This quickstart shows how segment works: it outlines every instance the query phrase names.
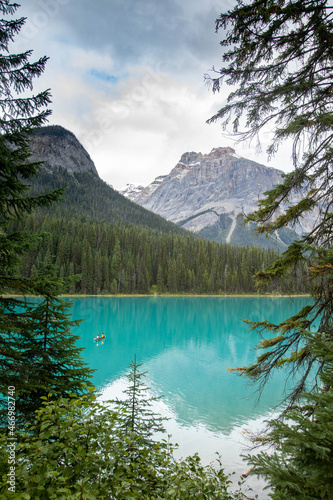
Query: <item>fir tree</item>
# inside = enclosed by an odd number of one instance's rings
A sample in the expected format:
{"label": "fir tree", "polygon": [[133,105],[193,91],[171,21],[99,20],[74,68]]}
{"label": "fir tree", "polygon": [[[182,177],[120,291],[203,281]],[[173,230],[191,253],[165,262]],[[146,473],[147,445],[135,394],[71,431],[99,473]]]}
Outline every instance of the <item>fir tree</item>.
{"label": "fir tree", "polygon": [[158,401],[160,397],[149,396],[149,392],[150,388],[144,384],[144,379],[147,372],[141,372],[140,368],[143,364],[137,364],[135,355],[133,360],[129,366],[130,371],[126,375],[128,382],[128,386],[124,392],[126,399],[116,401],[118,408],[124,411],[124,415],[121,423],[121,427],[126,434],[136,438],[141,445],[143,444],[146,446],[153,443],[152,437],[154,433],[161,432],[166,432],[162,424],[164,419],[153,412],[151,408],[154,402]]}
{"label": "fir tree", "polygon": [[[7,307],[7,329],[2,328],[2,355],[0,360],[1,376],[1,389],[4,394],[9,386],[15,386],[15,393],[18,403],[16,411],[16,425],[20,426],[33,418],[33,414],[41,405],[41,398],[51,394],[55,397],[68,397],[71,393],[78,394],[84,392],[91,376],[92,372],[83,361],[81,355],[82,350],[75,346],[78,337],[72,333],[71,329],[79,324],[79,320],[73,321],[69,320],[69,313],[72,304],[59,298],[60,294],[65,292],[75,278],[67,279],[55,278],[52,269],[44,269],[40,275],[35,277],[33,281],[33,291],[35,295],[43,297],[40,301],[9,299],[11,307]],[[2,421],[6,416],[6,404],[0,415]]]}
{"label": "fir tree", "polygon": [[[41,206],[48,206],[60,197],[62,190],[35,197],[27,195],[28,183],[36,174],[40,164],[28,162],[29,154],[27,138],[34,128],[42,125],[50,114],[49,110],[42,109],[50,103],[50,92],[46,91],[30,97],[19,97],[20,93],[32,88],[32,79],[41,76],[48,58],[44,57],[33,63],[28,62],[32,51],[14,55],[9,53],[9,45],[22,27],[26,20],[22,19],[9,21],[5,19],[0,19],[0,49],[2,53],[0,60],[0,106],[2,113],[0,120],[0,246],[0,267],[1,271],[0,288],[11,283],[9,277],[4,278],[3,270],[13,269],[22,254],[32,245],[36,238],[23,233],[6,234],[5,226],[12,217],[22,217]],[[4,0],[0,4],[0,14],[5,15],[13,15],[19,5]]]}
{"label": "fir tree", "polygon": [[[0,120],[0,326],[0,391],[7,398],[8,387],[15,387],[15,396],[20,399],[18,425],[31,416],[31,412],[40,406],[40,396],[46,393],[67,394],[69,390],[81,392],[81,382],[86,380],[89,375],[74,345],[75,340],[69,330],[71,323],[68,319],[66,305],[55,297],[63,288],[63,281],[37,277],[28,278],[16,273],[17,266],[25,252],[33,246],[40,238],[22,231],[9,231],[10,222],[22,219],[39,207],[47,207],[59,198],[64,190],[60,189],[44,195],[34,196],[28,193],[29,184],[38,171],[40,164],[29,162],[28,137],[36,127],[40,127],[51,112],[44,108],[50,103],[50,92],[46,91],[29,97],[28,91],[32,89],[33,79],[43,73],[47,58],[44,57],[33,63],[29,62],[31,51],[18,54],[9,54],[9,46],[26,21],[22,18],[17,20],[0,19],[0,47],[2,54],[0,58],[0,105],[2,113]],[[43,296],[44,300],[40,305],[28,304],[25,299],[11,298],[4,295],[9,292],[23,294],[28,293]],[[19,6],[7,0],[1,0],[0,5],[0,13],[5,16],[13,15]],[[6,399],[0,399],[2,416]],[[54,253],[49,249],[50,259]]]}
{"label": "fir tree", "polygon": [[264,442],[269,443],[273,446],[274,453],[262,452],[249,458],[249,462],[255,467],[256,474],[264,476],[268,482],[273,491],[270,496],[275,500],[284,499],[298,500],[314,499],[331,500],[333,496],[333,423],[332,419],[333,403],[333,343],[323,342],[318,334],[313,334],[308,339],[311,347],[318,357],[325,361],[325,368],[321,376],[321,387],[317,393],[307,393],[303,395],[303,404],[293,406],[282,417],[270,422],[270,433],[264,437]]}

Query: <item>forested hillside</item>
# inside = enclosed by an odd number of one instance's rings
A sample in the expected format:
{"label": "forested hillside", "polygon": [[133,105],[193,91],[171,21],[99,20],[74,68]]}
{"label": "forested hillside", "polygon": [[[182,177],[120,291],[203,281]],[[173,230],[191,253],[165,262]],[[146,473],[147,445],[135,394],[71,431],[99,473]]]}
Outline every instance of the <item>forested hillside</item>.
{"label": "forested hillside", "polygon": [[111,224],[118,223],[131,223],[166,232],[174,232],[180,234],[186,234],[187,232],[176,225],[134,203],[127,199],[115,190],[104,181],[91,172],[79,172],[69,173],[64,167],[52,167],[52,171],[48,168],[41,168],[31,187],[31,194],[35,196],[65,186],[66,188],[64,192],[62,200],[52,207],[52,213],[57,213],[58,216],[65,216],[69,213],[92,218],[96,220],[103,220]]}
{"label": "forested hillside", "polygon": [[[162,232],[132,225],[117,224],[113,225],[102,221],[94,221],[78,214],[63,216],[48,214],[40,211],[28,216],[24,222],[17,222],[12,229],[19,230],[24,229],[32,233],[48,232],[36,249],[28,254],[24,259],[22,271],[25,276],[29,277],[37,273],[46,264],[55,264],[59,275],[63,276],[81,274],[81,278],[69,291],[73,293],[95,294],[106,293],[146,294],[156,291],[160,293],[202,293],[206,294],[229,293],[255,293],[254,283],[252,278],[255,272],[276,261],[277,253],[272,250],[268,251],[254,247],[235,247],[193,237]],[[271,291],[286,293],[306,292],[301,276],[294,276],[287,283],[276,285]]]}

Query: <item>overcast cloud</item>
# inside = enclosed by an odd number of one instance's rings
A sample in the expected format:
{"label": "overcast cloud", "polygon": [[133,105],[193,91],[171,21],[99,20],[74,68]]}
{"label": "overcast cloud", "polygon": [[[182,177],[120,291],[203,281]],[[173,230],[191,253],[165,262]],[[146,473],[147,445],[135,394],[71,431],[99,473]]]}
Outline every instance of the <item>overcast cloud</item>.
{"label": "overcast cloud", "polygon": [[[17,15],[28,17],[26,24],[16,41],[15,50],[34,49],[32,61],[43,55],[50,56],[45,73],[34,85],[34,92],[50,87],[53,97],[51,123],[62,125],[74,133],[90,154],[101,177],[118,189],[129,183],[148,185],[157,175],[169,173],[185,151],[208,153],[214,147],[233,145],[232,139],[223,137],[220,123],[207,126],[206,121],[221,107],[230,89],[214,95],[204,83],[204,75],[213,65],[220,67],[222,49],[219,44],[221,33],[215,34],[215,20],[221,13],[234,5],[232,0],[83,0],[23,0]],[[256,154],[254,145],[235,145],[237,152],[241,155],[269,165],[287,170],[291,168],[291,160],[283,152],[268,164],[264,149],[268,138],[262,137],[263,153]]]}

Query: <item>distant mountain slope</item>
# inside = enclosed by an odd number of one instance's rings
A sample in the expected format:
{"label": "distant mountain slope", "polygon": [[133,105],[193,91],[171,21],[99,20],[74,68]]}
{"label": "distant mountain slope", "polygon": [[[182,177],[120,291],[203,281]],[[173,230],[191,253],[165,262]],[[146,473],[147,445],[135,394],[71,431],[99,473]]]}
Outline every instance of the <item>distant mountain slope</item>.
{"label": "distant mountain slope", "polygon": [[[128,185],[123,192],[126,196],[142,206],[189,230],[214,241],[245,245],[253,245],[284,250],[291,241],[295,239],[296,235],[294,231],[287,229],[268,237],[254,235],[255,226],[251,225],[245,226],[239,224],[242,220],[240,214],[253,212],[256,208],[258,200],[262,197],[264,192],[281,182],[282,171],[262,165],[250,160],[238,156],[232,148],[228,147],[214,148],[209,154],[190,152],[185,153],[169,175],[159,177],[146,188]],[[305,228],[300,227],[298,232],[303,232]]]}
{"label": "distant mountain slope", "polygon": [[31,161],[45,161],[45,167],[49,170],[59,166],[64,168],[69,172],[90,172],[98,177],[98,173],[95,166],[88,153],[80,143],[73,133],[60,126],[56,125],[39,128],[35,131],[33,136],[30,141]]}
{"label": "distant mountain slope", "polygon": [[45,161],[39,173],[34,179],[32,189],[33,194],[50,191],[59,187],[66,186],[63,200],[51,207],[50,212],[75,214],[109,222],[110,224],[117,223],[134,224],[161,231],[182,234],[187,233],[178,226],[132,202],[115,190],[99,177],[95,165],[86,151],[73,134],[60,126],[48,126],[36,131],[30,140],[31,161]]}

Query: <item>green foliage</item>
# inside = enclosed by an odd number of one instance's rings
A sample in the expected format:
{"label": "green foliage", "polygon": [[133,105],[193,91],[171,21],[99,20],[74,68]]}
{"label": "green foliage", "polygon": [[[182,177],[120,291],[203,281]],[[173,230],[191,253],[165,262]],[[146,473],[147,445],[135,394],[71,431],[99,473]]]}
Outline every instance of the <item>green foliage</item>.
{"label": "green foliage", "polygon": [[[279,252],[284,251],[290,243],[298,238],[296,232],[288,228],[283,228],[269,235],[262,235],[257,232],[257,225],[253,223],[245,225],[243,221],[243,216],[237,216],[237,223],[232,234],[231,244],[237,246],[254,246],[269,249],[273,249]],[[224,242],[228,236],[233,219],[226,214],[220,214],[219,221],[212,225],[204,228],[197,233],[198,236],[218,242]],[[177,223],[182,226],[188,221],[191,220],[194,216]],[[210,212],[208,210],[202,213]]]}
{"label": "green foliage", "polygon": [[[6,270],[13,267],[18,261],[20,256],[32,245],[36,238],[22,233],[8,233],[4,227],[13,216],[22,218],[40,206],[48,206],[60,196],[61,190],[46,195],[32,196],[27,193],[29,180],[38,172],[39,163],[28,163],[29,154],[27,140],[28,135],[32,133],[33,128],[41,126],[51,111],[42,109],[50,103],[50,92],[46,91],[33,96],[26,94],[20,98],[19,94],[32,89],[32,80],[43,73],[47,58],[42,58],[33,63],[28,62],[32,51],[14,55],[9,53],[9,46],[25,22],[24,18],[17,20],[0,19],[0,47],[2,54],[0,60],[0,108],[2,112],[0,120],[0,246],[0,264],[1,274]],[[4,15],[13,15],[19,5],[6,1],[0,1],[0,12]],[[3,277],[0,277],[0,289],[3,285]]]}
{"label": "green foliage", "polygon": [[[218,71],[215,78],[206,77],[212,82],[214,91],[218,91],[224,82],[237,88],[228,96],[228,102],[210,121],[222,119],[225,126],[232,120],[234,129],[244,139],[257,135],[268,123],[275,131],[272,142],[268,149],[268,155],[274,154],[281,142],[287,138],[293,139],[293,157],[295,171],[285,174],[283,184],[274,187],[259,204],[260,209],[247,219],[261,223],[260,232],[270,232],[289,223],[296,222],[305,213],[317,206],[321,207],[321,223],[316,226],[307,238],[309,242],[331,243],[330,237],[325,231],[326,223],[333,223],[330,207],[332,202],[331,169],[333,151],[331,145],[332,116],[330,98],[332,87],[331,51],[332,23],[332,13],[325,0],[284,0],[280,1],[264,0],[253,0],[248,4],[238,3],[234,9],[220,16],[216,22],[216,31],[223,27],[226,31],[222,46],[227,48],[223,56],[224,67]],[[271,218],[282,204],[286,204],[287,208],[285,213],[272,220]],[[246,131],[240,132],[243,114]],[[296,204],[294,195],[298,192],[302,193]]]}
{"label": "green foliage", "polygon": [[[248,4],[238,3],[236,7],[219,18],[216,23],[217,30],[223,27],[226,31],[222,46],[228,48],[223,56],[224,66],[213,81],[213,89],[218,91],[222,82],[236,86],[236,90],[229,95],[228,102],[210,121],[223,118],[225,124],[233,120],[234,130],[239,131],[242,115],[246,115],[246,132],[240,135],[243,139],[257,134],[268,123],[276,127],[272,143],[268,149],[268,154],[273,154],[281,141],[290,136],[293,140],[293,155],[295,170],[285,175],[282,183],[266,193],[257,211],[246,218],[246,222],[258,223],[258,232],[269,234],[278,229],[284,229],[298,222],[303,215],[316,208],[319,219],[312,230],[298,241],[291,243],[286,251],[272,265],[257,273],[257,285],[263,288],[283,279],[301,267],[306,268],[314,304],[279,325],[273,325],[266,323],[253,323],[251,327],[277,333],[276,341],[268,347],[269,352],[243,373],[264,382],[269,378],[271,370],[284,364],[290,364],[290,370],[303,370],[303,374],[291,395],[292,402],[304,390],[306,381],[315,368],[318,375],[323,367],[316,365],[314,356],[310,349],[304,347],[308,332],[320,326],[318,331],[332,337],[332,329],[328,325],[333,312],[332,267],[333,263],[332,242],[332,183],[331,112],[329,96],[332,88],[331,59],[331,45],[327,42],[333,37],[332,10],[327,6],[327,0],[301,2],[297,0],[253,0]],[[304,155],[299,154],[299,147],[308,152]]]}
{"label": "green foliage", "polygon": [[[247,498],[239,489],[234,494],[229,491],[230,480],[221,467],[217,470],[212,466],[202,466],[199,457],[195,455],[179,462],[173,458],[172,448],[164,442],[150,442],[146,444],[130,431],[124,433],[123,429],[127,419],[127,413],[113,411],[97,401],[94,393],[78,398],[61,398],[57,400],[45,401],[42,408],[37,411],[35,422],[29,426],[27,434],[21,434],[16,445],[15,498],[48,500],[63,499],[100,499],[113,498],[118,500],[139,499],[172,499],[177,500],[198,498],[210,500],[214,499],[231,500]],[[6,436],[2,436],[0,442],[1,453],[0,464],[1,477],[0,482],[1,498],[10,498],[14,495],[8,488],[8,466],[6,447]]]}
{"label": "green foliage", "polygon": [[[56,266],[58,276],[67,276],[72,273],[81,275],[81,279],[72,286],[72,292],[89,294],[118,293],[130,294],[134,293],[149,294],[156,284],[158,293],[202,293],[213,294],[256,293],[256,288],[252,278],[255,273],[276,261],[278,254],[273,250],[266,250],[256,247],[236,247],[192,237],[167,233],[132,225],[110,224],[83,217],[46,215],[36,212],[26,218],[25,222],[13,221],[10,227],[17,230],[23,228],[32,233],[48,233],[24,259],[20,272],[27,278],[33,277],[45,264],[52,264]],[[267,288],[269,292],[284,293],[306,293],[308,289],[307,279],[301,266],[287,278]],[[206,276],[204,290],[202,285],[204,276]]]}
{"label": "green foliage", "polygon": [[[290,188],[304,188],[304,182],[314,183],[313,172],[309,175],[312,167],[323,172],[329,172],[329,166],[332,161],[332,151],[330,147],[330,131],[332,127],[332,117],[329,98],[332,86],[330,61],[331,57],[332,14],[326,0],[253,0],[249,3],[238,2],[234,9],[220,16],[216,22],[216,30],[225,29],[224,38],[221,43],[225,50],[223,57],[224,65],[213,78],[207,77],[212,83],[214,91],[219,91],[224,82],[236,88],[228,97],[228,102],[210,121],[222,119],[225,126],[232,120],[234,130],[246,138],[255,136],[268,122],[275,131],[272,144],[268,147],[268,153],[272,156],[282,141],[289,137],[294,140],[293,154],[294,164],[300,168],[286,176]],[[303,159],[299,147],[305,139],[307,145],[304,166],[300,165]],[[280,196],[275,199],[278,206],[285,197],[280,190]],[[240,132],[243,114],[246,132]],[[330,200],[326,192],[325,199]]]}
{"label": "green foliage", "polygon": [[314,333],[309,336],[309,341],[312,351],[316,353],[316,357],[325,362],[325,368],[321,376],[321,386],[318,392],[303,394],[302,406],[294,406],[287,411],[283,417],[270,422],[270,431],[265,438],[265,442],[273,445],[275,453],[262,452],[256,456],[248,457],[249,461],[255,468],[256,473],[265,477],[268,481],[273,491],[270,498],[277,499],[322,499],[331,500],[333,496],[333,423],[332,419],[333,403],[333,341],[325,342],[320,334]]}
{"label": "green foliage", "polygon": [[[92,372],[83,361],[81,355],[82,350],[75,347],[78,337],[72,334],[72,329],[80,322],[69,320],[71,304],[56,297],[67,289],[69,280],[54,278],[45,268],[42,275],[35,278],[33,284],[34,293],[43,297],[42,301],[25,300],[10,298],[0,298],[0,308],[1,314],[6,320],[1,322],[1,351],[0,366],[1,372],[0,385],[1,393],[6,395],[9,386],[15,386],[15,395],[19,402],[16,411],[16,426],[20,427],[33,417],[34,411],[39,408],[41,403],[40,398],[51,393],[56,397],[85,392],[85,385],[89,383]],[[6,423],[7,408],[6,399],[1,399],[0,414],[0,424],[5,427]]]}
{"label": "green foliage", "polygon": [[[16,426],[20,427],[33,417],[34,411],[40,407],[40,398],[50,393],[55,397],[64,396],[85,392],[85,384],[89,384],[92,371],[82,359],[81,355],[82,349],[78,349],[75,344],[78,337],[70,331],[80,322],[70,320],[70,311],[72,304],[60,299],[56,296],[67,290],[68,284],[65,279],[55,278],[44,269],[43,274],[35,278],[33,285],[34,293],[43,297],[42,301],[25,300],[10,298],[0,298],[0,311],[7,321],[1,323],[1,356],[0,360],[1,374],[0,385],[1,393],[6,395],[8,386],[14,386],[19,403],[16,410]],[[5,400],[1,400],[0,419],[1,425],[6,426],[7,405]]]}
{"label": "green foliage", "polygon": [[[52,207],[51,213],[63,218],[70,212],[78,218],[83,217],[113,224],[134,224],[161,231],[179,234],[188,234],[188,232],[158,215],[143,208],[127,199],[100,178],[91,172],[78,172],[70,173],[63,167],[42,168],[35,178],[30,191],[32,195],[37,196],[44,192],[57,189],[66,186],[62,199],[56,206]],[[44,130],[48,133],[50,127],[40,129],[39,133]],[[57,133],[57,127],[51,127],[51,129]],[[43,211],[44,215],[49,212]]]}
{"label": "green foliage", "polygon": [[141,364],[136,364],[136,356],[129,366],[130,370],[126,376],[129,384],[124,392],[127,397],[123,400],[116,400],[115,402],[118,409],[123,410],[124,414],[121,424],[121,427],[126,435],[130,435],[136,439],[138,445],[139,443],[148,446],[154,442],[152,439],[153,434],[159,432],[165,432],[162,422],[165,420],[153,412],[151,408],[152,404],[160,398],[148,395],[149,387],[146,386],[143,380],[147,372],[140,372],[140,368]]}
{"label": "green foliage", "polygon": [[[34,96],[19,98],[19,94],[32,88],[32,80],[43,72],[47,58],[42,58],[33,64],[29,62],[31,51],[15,55],[9,54],[9,45],[24,24],[24,19],[10,21],[0,18],[0,30],[1,34],[0,45],[2,54],[0,60],[0,107],[1,111],[0,128],[0,268],[4,270],[12,267],[18,262],[21,255],[35,243],[37,237],[29,236],[23,232],[8,233],[4,227],[13,216],[21,218],[41,206],[48,206],[53,202],[58,199],[62,191],[60,189],[52,193],[33,196],[28,194],[28,184],[36,174],[40,164],[28,162],[29,155],[27,139],[28,135],[32,133],[33,127],[41,126],[51,111],[41,109],[50,103],[50,92],[46,91]],[[0,1],[0,11],[6,16],[14,13],[19,5],[4,1]],[[0,287],[4,283],[0,279]]]}
{"label": "green foliage", "polygon": [[[66,185],[62,201],[48,210],[41,209],[28,216],[24,222],[13,220],[7,228],[13,233],[25,230],[32,234],[49,233],[49,238],[40,240],[38,246],[27,255],[20,270],[27,277],[31,277],[45,264],[56,264],[59,276],[67,276],[71,273],[82,275],[82,279],[71,289],[72,293],[97,294],[104,293],[149,294],[156,284],[159,293],[255,293],[255,287],[252,281],[253,274],[278,258],[278,253],[270,250],[266,253],[256,248],[235,248],[203,241],[173,224],[125,199],[95,175],[89,172],[69,174],[64,168],[53,167],[51,173],[48,168],[42,169],[36,177],[30,192],[34,195]],[[278,284],[270,290],[279,293],[301,293],[306,291],[306,284],[301,272],[284,284]],[[224,281],[226,263],[233,274],[229,273],[230,280]],[[256,242],[250,230],[249,243]],[[53,133],[59,133],[56,127]],[[205,283],[202,287],[203,275]]]}
{"label": "green foliage", "polygon": [[[0,120],[0,127],[2,134],[1,138],[7,140],[19,147],[25,145],[25,133],[30,133],[34,127],[39,127],[46,119],[50,112],[49,110],[41,110],[50,103],[50,94],[49,90],[40,93],[32,96],[25,95],[22,99],[17,96],[25,91],[32,89],[32,80],[42,74],[44,70],[47,58],[43,57],[34,63],[28,62],[32,51],[28,51],[18,54],[10,54],[9,48],[15,37],[20,31],[25,22],[24,17],[17,20],[11,20],[5,19],[0,19],[0,30],[1,34],[0,43],[1,56],[0,63],[1,84],[0,105],[2,113]],[[5,16],[12,16],[16,11],[19,5],[8,0],[1,0],[0,5],[0,12]]]}

